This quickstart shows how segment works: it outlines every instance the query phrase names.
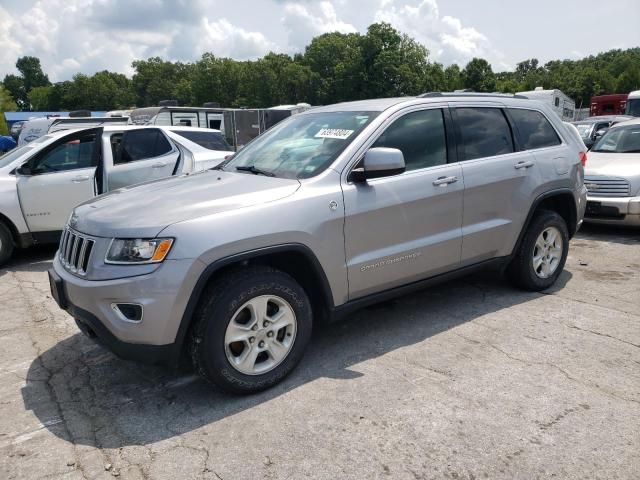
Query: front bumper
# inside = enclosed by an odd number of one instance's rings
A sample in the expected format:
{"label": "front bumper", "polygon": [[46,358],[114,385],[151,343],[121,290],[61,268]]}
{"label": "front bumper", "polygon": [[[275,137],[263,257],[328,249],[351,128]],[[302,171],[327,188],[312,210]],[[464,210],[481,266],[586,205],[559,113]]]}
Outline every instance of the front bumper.
{"label": "front bumper", "polygon": [[640,226],[640,196],[630,197],[606,197],[587,195],[587,207],[584,220],[585,222],[602,224],[636,226]]}
{"label": "front bumper", "polygon": [[[53,295],[60,307],[74,317],[79,327],[84,333],[122,358],[147,363],[174,363],[181,347],[176,342],[178,330],[192,290],[200,270],[197,262],[193,260],[167,260],[152,274],[109,280],[85,280],[66,271],[56,255],[50,274]],[[135,322],[126,319],[111,307],[115,303],[135,303],[143,306],[143,316],[141,321]]]}

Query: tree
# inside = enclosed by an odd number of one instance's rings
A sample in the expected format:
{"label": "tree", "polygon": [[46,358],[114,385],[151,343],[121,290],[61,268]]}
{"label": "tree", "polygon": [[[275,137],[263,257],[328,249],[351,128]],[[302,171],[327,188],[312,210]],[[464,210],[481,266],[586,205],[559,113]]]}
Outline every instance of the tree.
{"label": "tree", "polygon": [[628,93],[632,91],[640,89],[640,66],[636,66],[628,69],[619,75],[616,81],[616,92],[624,93]]}
{"label": "tree", "polygon": [[479,58],[474,58],[466,65],[461,74],[463,81],[465,87],[477,92],[490,92],[495,91],[496,85],[496,81],[495,76],[490,65],[486,60]]}
{"label": "tree", "polygon": [[[389,96],[396,96],[415,95],[421,93],[424,88],[428,70],[428,52],[426,48],[405,34],[401,34],[388,23],[377,23],[369,26],[366,35],[361,39],[362,61],[365,76],[364,81],[363,98],[375,98]],[[440,83],[440,78],[433,83]]]}
{"label": "tree", "polygon": [[5,112],[17,110],[17,106],[15,102],[7,90],[0,85],[0,135],[8,135],[8,130],[4,115]]}
{"label": "tree", "polygon": [[28,94],[28,100],[31,106],[32,110],[37,111],[47,111],[51,110],[50,105],[50,97],[53,87],[47,86],[40,86],[32,89]]}
{"label": "tree", "polygon": [[29,92],[34,88],[46,86],[50,85],[49,77],[42,71],[40,60],[36,57],[28,56],[24,56],[17,59],[15,66],[20,74],[19,76],[11,74],[6,75],[3,82],[4,86],[10,93],[18,105],[23,110],[30,110],[31,108],[28,97]]}
{"label": "tree", "polygon": [[444,69],[444,78],[445,84],[444,89],[451,92],[464,88],[463,80],[461,74],[460,68],[457,64],[452,64]]}

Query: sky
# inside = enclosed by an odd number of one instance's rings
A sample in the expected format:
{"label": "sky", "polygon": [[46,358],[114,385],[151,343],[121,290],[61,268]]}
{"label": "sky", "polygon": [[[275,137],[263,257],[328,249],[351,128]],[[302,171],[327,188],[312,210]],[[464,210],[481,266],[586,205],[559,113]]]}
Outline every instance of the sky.
{"label": "sky", "polygon": [[431,60],[448,65],[454,63],[464,66],[472,57],[483,57],[491,63],[494,71],[512,70],[519,61],[534,57],[543,62],[554,59],[574,59],[615,48],[640,47],[640,0],[405,0],[36,0],[0,0],[0,78],[9,73],[15,73],[15,60],[22,55],[38,56],[52,81],[68,80],[77,72],[89,74],[105,69],[132,75],[132,60],[158,56],[174,61],[195,61],[206,51],[240,60],[256,59],[271,51],[293,54],[302,51],[314,36],[327,32],[364,32],[371,23],[385,21],[417,40],[428,48]]}

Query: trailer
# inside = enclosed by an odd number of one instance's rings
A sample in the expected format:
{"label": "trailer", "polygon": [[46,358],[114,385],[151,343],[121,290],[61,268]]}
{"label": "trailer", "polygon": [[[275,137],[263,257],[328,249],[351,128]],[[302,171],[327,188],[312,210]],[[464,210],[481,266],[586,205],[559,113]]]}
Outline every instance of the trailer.
{"label": "trailer", "polygon": [[535,90],[529,91],[518,92],[515,94],[525,96],[533,100],[537,100],[550,105],[553,109],[563,121],[573,121],[575,118],[575,102],[560,90],[558,89],[544,89],[541,87],[536,87]]}
{"label": "trailer", "polygon": [[222,132],[227,142],[236,150],[243,147],[247,143],[274,125],[286,118],[312,107],[307,104],[299,104],[295,105],[284,105],[263,109],[244,109],[213,107],[195,107],[163,106],[139,108],[130,112],[129,123],[136,125],[143,125],[147,124],[169,126],[186,126],[215,129]]}

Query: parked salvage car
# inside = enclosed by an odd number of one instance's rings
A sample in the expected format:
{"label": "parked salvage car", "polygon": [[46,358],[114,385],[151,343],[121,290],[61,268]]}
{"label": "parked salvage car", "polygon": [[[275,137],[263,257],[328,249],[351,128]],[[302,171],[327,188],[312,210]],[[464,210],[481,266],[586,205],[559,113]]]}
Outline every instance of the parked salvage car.
{"label": "parked salvage car", "polygon": [[585,221],[593,223],[640,226],[640,120],[631,120],[611,127],[593,147],[589,154],[589,160],[585,173],[585,184],[588,190],[588,200]]}
{"label": "parked salvage car", "polygon": [[220,131],[187,127],[144,127],[121,125],[111,125],[103,127],[67,130],[45,135],[0,157],[0,265],[10,258],[15,247],[26,247],[36,243],[57,242],[73,207],[100,194],[139,183],[183,173],[188,173],[216,166],[232,153]]}
{"label": "parked salvage car", "polygon": [[587,148],[591,148],[596,141],[613,125],[622,122],[633,119],[634,117],[622,115],[611,115],[607,116],[599,116],[589,117],[579,121],[571,122],[578,130]]}
{"label": "parked salvage car", "polygon": [[102,196],[73,209],[49,274],[53,298],[75,318],[80,329],[122,357],[153,363],[176,363],[183,353],[205,379],[230,392],[249,393],[267,388],[281,381],[300,362],[316,322],[339,318],[354,309],[488,266],[504,268],[516,285],[533,292],[550,287],[562,272],[571,238],[582,222],[587,195],[583,183],[584,147],[574,130],[567,128],[548,105],[504,95],[430,93],[424,96],[361,101],[316,108],[281,121],[216,169],[141,185]]}

